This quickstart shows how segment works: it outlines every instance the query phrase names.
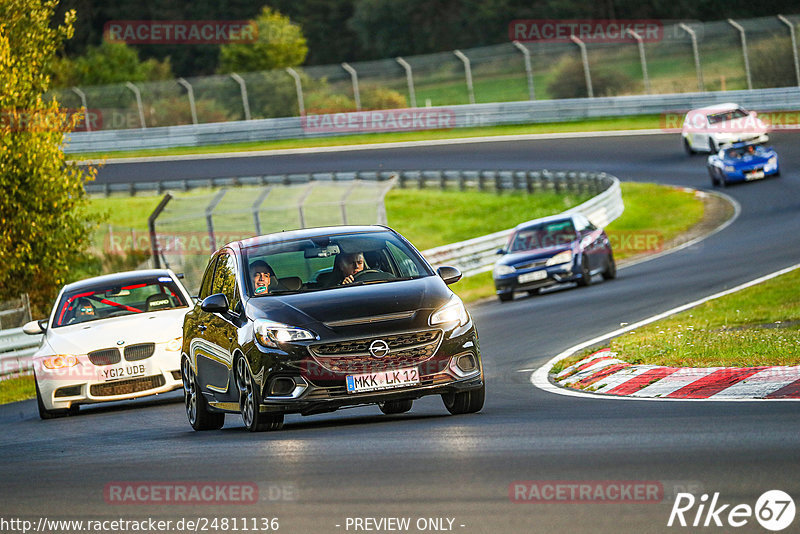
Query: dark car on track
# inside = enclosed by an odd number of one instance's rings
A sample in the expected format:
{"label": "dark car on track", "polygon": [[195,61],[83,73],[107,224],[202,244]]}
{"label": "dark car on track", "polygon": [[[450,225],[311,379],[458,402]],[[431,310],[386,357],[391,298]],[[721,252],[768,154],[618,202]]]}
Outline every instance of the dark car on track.
{"label": "dark car on track", "polygon": [[[426,395],[440,395],[451,414],[478,412],[483,407],[485,387],[477,330],[463,303],[447,286],[461,279],[458,269],[442,266],[435,272],[418,251],[397,232],[382,226],[344,226],[283,232],[230,243],[213,254],[202,279],[198,302],[185,318],[181,368],[187,417],[195,430],[222,428],[225,413],[240,413],[246,427],[252,431],[281,428],[286,413],[317,414],[357,405],[377,404],[386,415],[411,410],[413,400]],[[338,256],[363,258],[362,269],[349,280],[337,279],[335,272]]]}
{"label": "dark car on track", "polygon": [[719,152],[708,157],[707,162],[707,169],[713,185],[720,185],[724,186],[734,182],[743,182],[761,179],[771,176],[780,176],[778,156],[773,148],[754,143],[743,142],[730,145],[719,150]]}
{"label": "dark car on track", "polygon": [[593,275],[601,274],[606,279],[616,278],[616,266],[610,241],[604,231],[595,227],[583,214],[558,215],[534,220],[518,225],[513,232],[505,248],[498,250],[502,257],[493,267],[493,277],[497,295],[500,301],[510,301],[516,291],[524,291],[536,295],[542,288],[558,283],[575,282],[581,286],[591,285]]}

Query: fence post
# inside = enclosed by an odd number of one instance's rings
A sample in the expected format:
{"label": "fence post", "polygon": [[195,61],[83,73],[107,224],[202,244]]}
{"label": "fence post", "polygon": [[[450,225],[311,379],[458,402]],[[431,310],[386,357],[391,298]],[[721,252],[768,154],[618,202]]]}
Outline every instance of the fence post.
{"label": "fence post", "polygon": [[88,109],[86,97],[84,92],[77,87],[72,87],[71,89],[80,99],[83,110],[84,116],[84,122],[86,126],[87,131],[91,131],[90,120],[88,114]]}
{"label": "fence post", "polygon": [[535,100],[535,93],[531,62],[530,57],[530,51],[523,45],[519,41],[515,40],[512,42],[515,47],[522,52],[524,59],[527,81],[529,93],[529,100]]}
{"label": "fence post", "polygon": [[583,65],[588,97],[592,98],[594,97],[591,77],[588,59],[588,55],[585,43],[574,35],[570,35],[571,40],[580,48],[581,56]]}
{"label": "fence post", "polygon": [[650,95],[650,86],[647,68],[646,58],[645,54],[644,43],[642,37],[630,28],[626,31],[637,41],[643,75],[645,92]]}
{"label": "fence post", "polygon": [[246,84],[244,80],[239,74],[235,73],[230,73],[231,78],[239,84],[242,101],[245,120],[251,120],[251,116],[248,96],[247,91]]}
{"label": "fence post", "polygon": [[343,62],[341,65],[343,69],[349,73],[352,81],[353,90],[355,103],[356,103],[356,110],[361,112],[361,106],[358,77],[356,70],[346,62]]}
{"label": "fence post", "polygon": [[260,217],[259,213],[260,207],[270,192],[273,186],[268,186],[262,192],[254,203],[252,207],[252,211],[254,220],[254,227],[257,236],[262,234]]}
{"label": "fence post", "polygon": [[789,27],[794,64],[795,73],[798,86],[800,86],[800,63],[798,60],[798,56],[796,36],[794,25],[787,18],[781,14],[777,15],[778,19]]}
{"label": "fence post", "polygon": [[176,81],[187,90],[190,105],[190,109],[192,117],[193,124],[198,124],[197,114],[194,96],[193,89],[191,85],[188,81],[181,77]]}
{"label": "fence post", "polygon": [[469,58],[459,50],[454,50],[454,54],[461,60],[464,66],[465,71],[465,75],[469,98],[470,104],[475,104],[474,90],[472,77],[471,70],[471,66]]}
{"label": "fence post", "polygon": [[223,188],[217,193],[206,208],[205,212],[208,234],[209,233],[211,253],[217,250],[216,239],[214,234],[213,217],[213,212],[226,193],[228,188]]}
{"label": "fence post", "polygon": [[679,26],[690,35],[690,39],[691,39],[694,58],[699,91],[705,92],[700,60],[699,51],[697,43],[696,33],[689,26],[684,23],[680,23]]}
{"label": "fence post", "polygon": [[155,225],[156,220],[173,196],[167,192],[158,205],[148,218],[148,226],[150,237],[152,254],[155,268],[160,268],[160,249],[157,240]]}
{"label": "fence post", "polygon": [[305,223],[305,219],[303,205],[315,186],[317,182],[311,181],[308,185],[306,189],[298,201],[299,222],[301,230],[302,229],[306,228]]}
{"label": "fence post", "polygon": [[416,102],[415,89],[413,79],[413,75],[411,65],[401,57],[397,57],[396,61],[405,69],[409,94],[411,108],[417,107]]}
{"label": "fence post", "polygon": [[303,92],[302,88],[301,79],[298,73],[291,67],[287,67],[285,70],[294,80],[296,88],[297,100],[298,104],[299,116],[305,116],[304,101]]}
{"label": "fence post", "polygon": [[350,185],[346,189],[340,200],[340,208],[342,219],[342,225],[348,225],[347,218],[346,203],[348,198],[358,184],[358,179],[353,179]]}
{"label": "fence post", "polygon": [[130,82],[126,82],[125,86],[133,92],[137,103],[138,112],[140,121],[140,126],[142,129],[146,128],[146,125],[141,96],[141,93],[138,87],[134,84]]}
{"label": "fence post", "polygon": [[732,19],[728,18],[727,22],[736,29],[739,33],[742,47],[742,51],[744,62],[745,70],[747,81],[748,89],[752,91],[752,83],[748,55],[746,39],[746,34],[744,28],[739,24]]}

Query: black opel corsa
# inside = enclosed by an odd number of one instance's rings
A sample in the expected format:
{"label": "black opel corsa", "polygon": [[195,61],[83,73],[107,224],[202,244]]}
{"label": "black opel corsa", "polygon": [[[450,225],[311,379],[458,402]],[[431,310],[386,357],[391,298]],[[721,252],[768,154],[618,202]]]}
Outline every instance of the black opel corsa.
{"label": "black opel corsa", "polygon": [[413,400],[426,395],[441,395],[450,414],[475,413],[483,407],[485,391],[483,372],[476,327],[460,299],[446,286],[459,280],[462,274],[454,267],[441,267],[435,272],[419,252],[399,234],[384,226],[344,226],[277,233],[230,243],[213,254],[201,282],[198,304],[185,316],[181,368],[187,417],[195,430],[222,428],[225,413],[241,413],[244,424],[251,431],[280,429],[286,413],[317,414],[357,405],[377,404],[386,415],[410,411]]}

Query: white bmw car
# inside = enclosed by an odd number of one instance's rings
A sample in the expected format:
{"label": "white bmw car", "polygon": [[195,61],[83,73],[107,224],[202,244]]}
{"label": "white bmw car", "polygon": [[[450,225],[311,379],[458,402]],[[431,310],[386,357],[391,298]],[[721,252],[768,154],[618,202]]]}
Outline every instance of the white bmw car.
{"label": "white bmw car", "polygon": [[717,153],[722,146],[745,141],[751,141],[757,143],[766,143],[769,139],[767,125],[758,117],[756,112],[747,110],[734,103],[725,103],[692,110],[686,114],[682,128],[682,139],[684,150],[690,155],[699,152]]}
{"label": "white bmw car", "polygon": [[183,320],[192,303],[190,295],[172,270],[143,270],[100,276],[66,285],[60,292],[49,318],[27,323],[22,330],[31,335],[44,334],[42,344],[33,357],[38,407],[41,418],[46,419],[77,412],[78,405],[127,399],[170,391],[181,387],[180,358]]}

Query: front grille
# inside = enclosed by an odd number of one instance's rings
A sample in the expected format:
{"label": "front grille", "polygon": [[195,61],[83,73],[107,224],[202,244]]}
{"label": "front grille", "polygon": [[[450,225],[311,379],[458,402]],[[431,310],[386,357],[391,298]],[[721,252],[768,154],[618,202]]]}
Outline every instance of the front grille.
{"label": "front grille", "polygon": [[155,350],[155,343],[145,343],[141,344],[131,345],[124,348],[124,356],[127,361],[136,361],[145,359],[151,357]]}
{"label": "front grille", "polygon": [[520,265],[514,266],[516,270],[523,270],[536,268],[541,267],[546,265],[548,258],[538,260],[524,264]]}
{"label": "front grille", "polygon": [[[357,339],[338,342],[313,345],[309,347],[310,351],[316,362],[327,370],[338,373],[354,373],[371,372],[402,368],[417,365],[431,358],[435,353],[440,343],[442,334],[440,330],[426,331]],[[381,358],[375,358],[369,352],[369,346],[376,340],[383,340],[389,345],[389,353]]]}
{"label": "front grille", "polygon": [[119,363],[121,359],[119,351],[117,348],[109,348],[95,351],[88,353],[89,360],[95,365],[101,366]]}
{"label": "front grille", "polygon": [[154,375],[152,376],[122,380],[113,382],[90,385],[90,392],[92,396],[101,397],[121,395],[139,392],[154,389],[163,386],[165,382],[163,375]]}

